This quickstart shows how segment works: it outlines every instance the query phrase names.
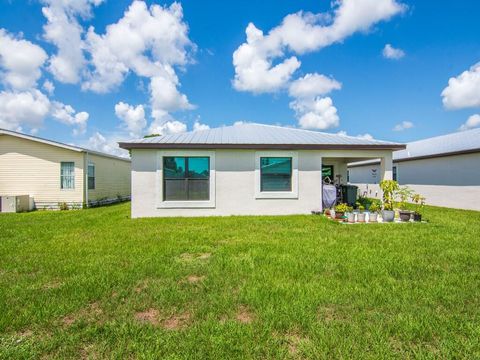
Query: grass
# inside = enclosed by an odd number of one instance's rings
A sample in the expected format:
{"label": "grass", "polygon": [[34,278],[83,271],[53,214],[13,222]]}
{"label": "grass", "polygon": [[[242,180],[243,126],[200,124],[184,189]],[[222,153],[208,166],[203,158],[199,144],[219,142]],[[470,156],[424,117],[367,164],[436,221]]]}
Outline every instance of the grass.
{"label": "grass", "polygon": [[388,224],[348,226],[337,224],[318,216],[130,219],[127,204],[79,211],[1,214],[0,222],[0,358],[216,358],[309,358],[313,359],[362,358],[480,358],[480,213],[430,207],[425,211],[429,224]]}

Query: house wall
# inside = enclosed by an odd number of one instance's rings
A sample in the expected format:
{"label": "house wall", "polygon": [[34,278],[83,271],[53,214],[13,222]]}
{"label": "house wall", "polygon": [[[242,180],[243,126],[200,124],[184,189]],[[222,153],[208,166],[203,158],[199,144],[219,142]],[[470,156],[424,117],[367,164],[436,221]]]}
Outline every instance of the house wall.
{"label": "house wall", "polygon": [[[0,135],[0,195],[31,195],[37,208],[49,207],[57,208],[59,202],[65,202],[69,204],[81,204],[83,200],[83,170],[84,162],[82,153],[62,148],[29,140],[7,135]],[[61,161],[75,162],[75,189],[60,189],[60,165]]]}
{"label": "house wall", "polygon": [[[432,205],[476,210],[480,210],[480,153],[469,154],[400,162],[393,163],[397,168],[397,178],[400,185],[406,185],[427,198],[427,203]],[[381,194],[378,186],[379,178],[372,177],[376,169],[379,173],[380,166],[376,164],[349,168],[350,182],[360,186],[360,192],[372,197]]]}
{"label": "house wall", "polygon": [[132,149],[132,217],[173,216],[243,215],[309,214],[313,210],[317,210],[321,208],[322,197],[321,193],[322,185],[321,173],[322,157],[336,158],[327,161],[336,165],[335,172],[341,172],[346,182],[346,158],[359,157],[372,157],[391,156],[391,151],[358,151],[353,150],[345,151],[298,151],[298,198],[284,199],[260,199],[255,197],[255,150],[215,150],[215,189],[216,200],[214,208],[160,208],[157,199],[159,177],[157,173],[158,165],[158,150],[152,149]]}
{"label": "house wall", "polygon": [[88,190],[88,198],[89,202],[93,202],[101,200],[115,200],[119,197],[124,198],[129,197],[131,193],[131,182],[130,177],[131,165],[130,161],[126,161],[92,154],[88,153],[86,162],[95,164],[95,189]]}

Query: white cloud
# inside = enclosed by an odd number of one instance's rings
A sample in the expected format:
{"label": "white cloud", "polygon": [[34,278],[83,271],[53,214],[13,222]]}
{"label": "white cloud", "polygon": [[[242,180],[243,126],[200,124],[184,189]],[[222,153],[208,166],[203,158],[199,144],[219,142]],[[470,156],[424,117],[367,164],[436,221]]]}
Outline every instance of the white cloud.
{"label": "white cloud", "polygon": [[296,80],[292,82],[289,88],[289,92],[290,96],[297,98],[303,98],[308,97],[321,96],[325,95],[329,93],[333,90],[337,90],[341,89],[342,84],[337,81],[336,80],[317,73],[308,74],[303,77]]}
{"label": "white cloud", "polygon": [[146,125],[145,113],[144,110],[143,105],[138,105],[135,107],[124,102],[120,102],[115,105],[115,112],[116,116],[120,118],[124,123],[131,137],[140,137]]}
{"label": "white cloud", "polygon": [[462,131],[469,130],[475,128],[480,127],[480,114],[475,114],[471,116],[470,116],[465,123],[460,126],[459,130]]}
{"label": "white cloud", "polygon": [[450,78],[447,86],[441,93],[443,104],[447,109],[459,109],[473,107],[480,107],[480,62],[479,62],[458,76]]}
{"label": "white cloud", "polygon": [[86,132],[87,122],[89,117],[88,113],[84,111],[80,112],[76,112],[72,106],[63,104],[63,103],[56,101],[52,102],[51,112],[51,116],[60,122],[70,126],[74,127],[73,133],[75,136],[83,134]]}
{"label": "white cloud", "polygon": [[164,118],[154,120],[149,128],[149,134],[156,134],[165,135],[169,134],[182,133],[187,131],[187,127],[185,123],[176,120],[170,117],[166,114]]}
{"label": "white cloud", "polygon": [[16,37],[10,34],[3,29],[0,29],[0,80],[7,86],[16,90],[26,90],[35,87],[37,81],[41,75],[41,67],[47,59],[47,54],[41,47],[19,37]]}
{"label": "white cloud", "polygon": [[199,119],[194,122],[193,130],[195,131],[199,131],[211,129],[209,125],[200,123]]}
{"label": "white cloud", "polygon": [[53,95],[55,88],[54,84],[50,81],[49,80],[45,80],[42,87],[49,95]]}
{"label": "white cloud", "polygon": [[395,48],[390,44],[386,44],[382,52],[382,53],[385,58],[397,60],[402,58],[405,56],[405,52],[401,49],[397,48]]}
{"label": "white cloud", "polygon": [[409,121],[402,121],[402,122],[394,126],[393,131],[403,131],[410,128],[414,127],[414,126],[413,122]]}
{"label": "white cloud", "polygon": [[78,21],[78,17],[85,19],[91,17],[91,10],[92,6],[97,6],[104,0],[42,0],[45,5],[41,10],[48,22],[44,25],[44,38],[57,47],[57,53],[51,56],[49,62],[49,69],[58,81],[65,83],[78,83],[81,77],[80,73],[87,63],[83,52],[84,44],[82,36],[84,32],[83,28]]}
{"label": "white cloud", "polygon": [[99,132],[95,132],[88,140],[83,146],[90,149],[106,153],[113,155],[129,158],[129,154],[127,150],[122,149],[118,146],[118,142],[129,140],[117,135],[106,137]]}
{"label": "white cloud", "polygon": [[[315,51],[342,40],[358,31],[366,31],[376,23],[389,18],[404,11],[406,7],[395,0],[344,0],[332,2],[336,7],[332,13],[316,14],[305,12],[300,12],[286,16],[280,25],[272,29],[266,36],[250,22],[246,29],[247,40],[233,53],[233,63],[235,70],[235,76],[233,82],[234,88],[240,91],[250,91],[255,93],[272,92],[278,91],[287,85],[293,74],[300,66],[300,61],[294,56],[287,57],[287,52],[299,54]],[[279,58],[283,59],[274,66],[274,60]]]}
{"label": "white cloud", "polygon": [[21,130],[21,126],[26,126],[30,129],[34,131],[43,125],[43,121],[48,114],[50,109],[50,103],[47,97],[38,90],[29,90],[31,91],[19,92],[10,92],[4,91],[0,92],[0,127],[13,130]]}
{"label": "white cloud", "polygon": [[339,116],[331,98],[327,97],[323,98],[318,97],[313,99],[301,99],[290,102],[290,106],[296,113],[300,127],[307,129],[318,129],[323,130],[339,126]]}
{"label": "white cloud", "polygon": [[356,136],[357,138],[365,140],[373,140],[373,136],[371,134],[367,133],[363,134],[361,134]]}

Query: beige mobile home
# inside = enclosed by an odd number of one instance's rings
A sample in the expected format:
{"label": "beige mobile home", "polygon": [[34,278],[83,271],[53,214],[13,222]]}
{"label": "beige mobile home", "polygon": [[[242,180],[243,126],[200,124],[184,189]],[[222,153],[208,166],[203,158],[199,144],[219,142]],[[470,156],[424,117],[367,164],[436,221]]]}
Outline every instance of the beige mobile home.
{"label": "beige mobile home", "polygon": [[149,138],[120,144],[121,148],[132,149],[132,217],[175,216],[305,214],[322,209],[324,183],[347,184],[347,163],[356,160],[381,158],[382,177],[389,180],[392,176],[392,151],[405,148],[402,144],[282,127],[257,124],[243,124],[232,126]]}
{"label": "beige mobile home", "polygon": [[[60,205],[66,205],[70,208],[79,208],[85,205],[94,205],[128,199],[130,195],[130,160],[110,155],[7,130],[0,129],[0,196],[4,198],[28,195],[31,203],[30,208],[45,209],[58,209]],[[8,211],[5,207],[2,211]]]}

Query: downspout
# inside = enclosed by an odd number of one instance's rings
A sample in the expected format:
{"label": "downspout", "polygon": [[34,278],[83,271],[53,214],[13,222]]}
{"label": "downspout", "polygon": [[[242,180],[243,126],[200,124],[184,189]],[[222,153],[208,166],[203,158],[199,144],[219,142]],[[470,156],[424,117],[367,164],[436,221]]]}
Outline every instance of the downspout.
{"label": "downspout", "polygon": [[84,189],[84,206],[87,207],[89,206],[89,202],[88,185],[88,152],[85,152],[84,161],[84,179],[83,183]]}

